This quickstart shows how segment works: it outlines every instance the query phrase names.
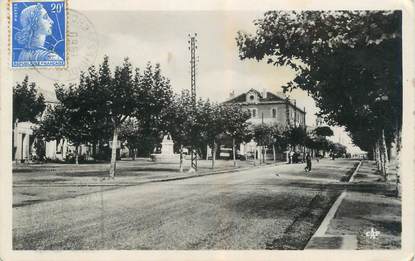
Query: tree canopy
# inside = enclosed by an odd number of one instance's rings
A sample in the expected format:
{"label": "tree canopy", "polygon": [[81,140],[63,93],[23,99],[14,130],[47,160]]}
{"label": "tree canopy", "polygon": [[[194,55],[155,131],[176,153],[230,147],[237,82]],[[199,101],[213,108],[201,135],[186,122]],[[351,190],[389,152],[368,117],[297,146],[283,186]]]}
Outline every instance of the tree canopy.
{"label": "tree canopy", "polygon": [[21,83],[18,82],[13,88],[13,123],[17,121],[22,122],[29,121],[35,123],[38,121],[38,118],[45,109],[46,108],[44,96],[40,92],[39,94],[35,82],[29,82],[29,77],[26,75],[24,79]]}
{"label": "tree canopy", "polygon": [[323,127],[318,127],[315,129],[314,130],[315,135],[320,136],[326,137],[330,136],[334,136],[332,135],[334,134],[331,128],[327,126],[321,126]]}
{"label": "tree canopy", "polygon": [[[395,11],[284,11],[271,11],[265,13],[263,18],[255,20],[256,33],[252,35],[244,32],[239,32],[236,40],[239,47],[241,60],[251,58],[258,60],[264,60],[276,66],[290,66],[296,73],[296,78],[283,87],[288,91],[296,88],[300,88],[308,92],[314,99],[320,111],[320,115],[329,123],[345,126],[352,136],[361,135],[380,138],[383,129],[386,136],[392,136],[400,130],[402,114],[402,69],[401,46],[401,11]],[[361,137],[353,140],[360,146]]]}
{"label": "tree canopy", "polygon": [[83,143],[87,143],[90,139],[93,126],[84,116],[80,106],[81,98],[80,100],[79,89],[74,85],[70,85],[68,86],[56,84],[55,87],[56,96],[59,103],[53,106],[49,106],[45,115],[35,130],[35,134],[38,138],[42,138],[47,141],[55,140],[58,142],[62,139],[66,139],[75,146],[75,160],[78,164],[78,147]]}

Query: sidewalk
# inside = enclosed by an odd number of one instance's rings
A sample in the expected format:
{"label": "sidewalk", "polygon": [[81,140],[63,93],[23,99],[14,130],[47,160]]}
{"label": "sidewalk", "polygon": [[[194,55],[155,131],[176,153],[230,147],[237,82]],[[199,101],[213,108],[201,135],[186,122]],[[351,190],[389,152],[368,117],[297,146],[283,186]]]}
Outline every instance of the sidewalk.
{"label": "sidewalk", "polygon": [[190,162],[185,162],[184,168],[185,172],[179,172],[178,164],[166,163],[157,163],[151,162],[146,159],[132,161],[122,161],[117,163],[117,173],[115,179],[108,179],[108,170],[109,164],[83,164],[79,165],[69,164],[18,165],[13,170],[13,207],[23,206],[35,203],[72,197],[93,193],[98,191],[111,190],[126,186],[133,186],[147,183],[168,181],[191,178],[202,176],[243,171],[251,168],[266,167],[284,164],[286,162],[267,162],[267,164],[255,165],[251,162],[247,161],[238,161],[235,168],[232,161],[224,161],[218,160],[215,169],[210,168],[212,162],[202,160],[198,162],[199,168],[197,172],[187,172]]}
{"label": "sidewalk", "polygon": [[401,202],[399,198],[396,198],[396,185],[393,181],[383,182],[380,176],[376,172],[376,167],[373,161],[364,161],[352,178],[348,187],[333,205],[318,229],[307,244],[306,249],[342,249],[346,250],[377,249],[399,249],[401,246]]}

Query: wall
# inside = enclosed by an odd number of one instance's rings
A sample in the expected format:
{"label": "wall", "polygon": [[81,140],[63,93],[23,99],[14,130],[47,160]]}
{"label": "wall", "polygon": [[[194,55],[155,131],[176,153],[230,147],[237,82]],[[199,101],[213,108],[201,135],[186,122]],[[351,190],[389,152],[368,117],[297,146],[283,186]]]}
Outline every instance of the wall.
{"label": "wall", "polygon": [[[263,122],[266,124],[271,124],[273,125],[277,123],[281,125],[286,126],[286,103],[277,103],[275,104],[249,104],[243,105],[243,108],[248,109],[257,109],[257,113],[256,117],[248,119],[248,121],[254,124],[262,124],[262,114],[263,116]],[[296,113],[297,119],[297,124],[304,126],[304,112],[297,110],[294,114],[294,107],[289,105],[290,117],[290,121],[293,126],[294,122],[294,116]],[[272,108],[277,108],[277,117],[275,118],[272,117]]]}

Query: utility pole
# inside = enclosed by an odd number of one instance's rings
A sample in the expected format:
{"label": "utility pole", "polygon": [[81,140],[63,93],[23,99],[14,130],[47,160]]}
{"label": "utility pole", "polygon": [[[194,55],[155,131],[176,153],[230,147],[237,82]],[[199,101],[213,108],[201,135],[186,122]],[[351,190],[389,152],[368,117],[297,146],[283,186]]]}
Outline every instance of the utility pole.
{"label": "utility pole", "polygon": [[[196,62],[198,62],[198,57],[196,57],[197,41],[196,36],[197,38],[197,33],[193,33],[195,34],[188,34],[189,39],[188,41],[191,58],[190,56],[190,64],[191,86],[191,96],[192,100],[193,112],[197,111],[196,110]],[[191,168],[196,171],[197,171],[197,154],[194,150],[193,144],[192,143],[191,150]]]}
{"label": "utility pole", "polygon": [[189,45],[188,49],[189,48],[191,56],[190,62],[191,68],[190,75],[191,73],[191,98],[192,96],[193,105],[197,104],[196,103],[196,64],[198,61],[198,57],[196,57],[197,41],[197,33],[192,34],[194,35],[188,34],[189,39],[188,41]]}

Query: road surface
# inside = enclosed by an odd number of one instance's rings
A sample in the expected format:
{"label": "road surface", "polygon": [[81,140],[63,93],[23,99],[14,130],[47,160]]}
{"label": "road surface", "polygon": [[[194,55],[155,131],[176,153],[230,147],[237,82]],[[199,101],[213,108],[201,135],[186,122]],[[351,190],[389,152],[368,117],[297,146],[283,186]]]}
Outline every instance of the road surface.
{"label": "road surface", "polygon": [[304,172],[304,164],[300,164],[264,167],[233,173],[222,174],[165,182],[150,183],[94,193],[73,198],[45,202],[13,208],[13,249],[118,249],[258,249],[302,249],[319,225],[329,208],[340,192],[335,184],[351,173],[356,161],[338,160],[324,160],[319,163],[314,163],[311,174]]}

